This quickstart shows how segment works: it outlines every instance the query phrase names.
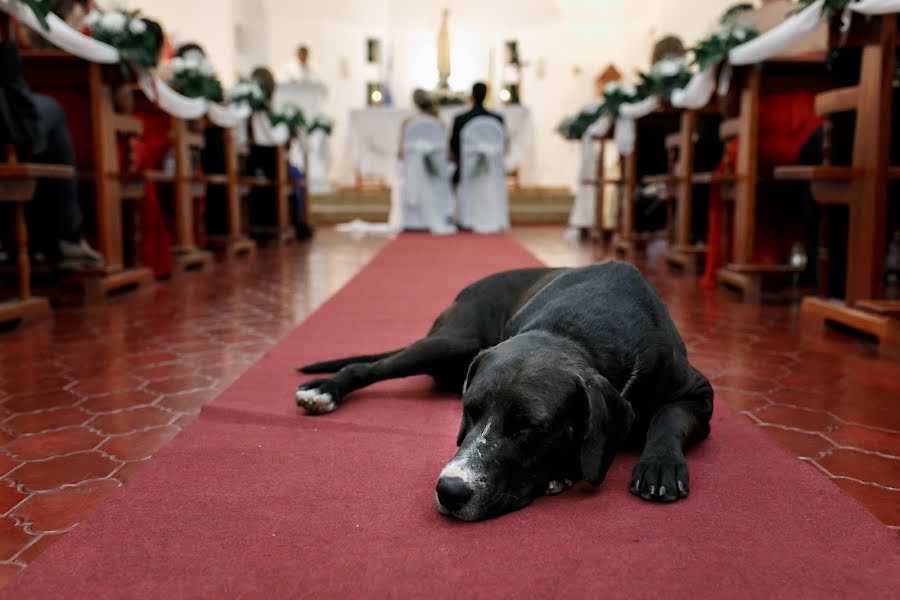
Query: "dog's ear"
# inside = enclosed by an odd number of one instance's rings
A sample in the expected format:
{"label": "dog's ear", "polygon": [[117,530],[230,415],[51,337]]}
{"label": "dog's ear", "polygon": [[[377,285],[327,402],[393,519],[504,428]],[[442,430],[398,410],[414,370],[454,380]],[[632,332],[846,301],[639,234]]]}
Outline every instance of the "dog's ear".
{"label": "dog's ear", "polygon": [[467,418],[464,413],[462,417],[461,423],[457,438],[457,447],[460,447],[465,439],[468,433],[468,425]]}
{"label": "dog's ear", "polygon": [[[478,370],[485,352],[483,351],[477,355],[470,364],[464,383],[462,391],[464,397],[471,383]],[[468,425],[467,418],[464,413],[463,416],[457,438],[457,447],[461,446],[467,435],[468,431]]]}
{"label": "dog's ear", "polygon": [[464,395],[468,389],[479,368],[486,351],[482,351],[473,359],[469,366],[462,390],[462,394]]}
{"label": "dog's ear", "polygon": [[605,377],[595,373],[587,377],[578,376],[578,384],[586,405],[584,436],[581,452],[582,477],[592,485],[598,485],[604,480],[616,453],[627,439],[634,417],[633,408]]}

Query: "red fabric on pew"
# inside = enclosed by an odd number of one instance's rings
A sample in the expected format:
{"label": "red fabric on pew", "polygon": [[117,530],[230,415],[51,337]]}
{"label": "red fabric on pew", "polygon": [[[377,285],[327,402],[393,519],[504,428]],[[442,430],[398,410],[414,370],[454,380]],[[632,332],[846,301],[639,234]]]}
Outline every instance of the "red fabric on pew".
{"label": "red fabric on pew", "polygon": [[[141,254],[141,261],[143,265],[153,270],[155,276],[159,278],[171,275],[174,265],[174,260],[171,250],[171,236],[160,203],[157,184],[151,181],[145,181],[145,196],[140,200]],[[171,147],[170,131],[171,117],[161,111],[150,112],[138,111],[132,115],[142,121],[143,135],[132,139],[131,144],[133,166],[136,171],[155,170],[162,169],[165,158]]]}
{"label": "red fabric on pew", "polygon": [[294,367],[313,360],[392,348],[417,338],[464,284],[496,270],[538,264],[533,257],[505,236],[441,238],[406,234],[387,247],[357,278],[268,354],[207,410],[196,424],[167,447],[89,519],[40,557],[0,597],[301,597],[324,598],[589,597],[593,598],[678,597],[893,597],[900,583],[898,539],[834,484],[794,458],[744,418],[722,404],[717,407],[711,438],[687,456],[692,469],[692,497],[674,505],[649,505],[627,493],[627,482],[635,456],[620,455],[602,489],[579,486],[556,498],[543,498],[523,511],[481,524],[460,523],[440,517],[433,508],[433,487],[439,470],[454,452],[460,410],[457,398],[433,395],[425,378],[386,382],[352,396],[336,414],[317,418],[302,416],[293,405]]}

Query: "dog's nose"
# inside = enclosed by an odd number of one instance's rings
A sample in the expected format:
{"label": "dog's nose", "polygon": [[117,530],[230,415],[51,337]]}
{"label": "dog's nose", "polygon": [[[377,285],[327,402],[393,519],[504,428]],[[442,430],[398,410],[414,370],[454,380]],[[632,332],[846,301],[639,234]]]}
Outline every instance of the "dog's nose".
{"label": "dog's nose", "polygon": [[462,479],[455,477],[441,477],[438,482],[436,490],[440,504],[448,510],[453,511],[460,509],[467,503],[472,496],[473,492]]}

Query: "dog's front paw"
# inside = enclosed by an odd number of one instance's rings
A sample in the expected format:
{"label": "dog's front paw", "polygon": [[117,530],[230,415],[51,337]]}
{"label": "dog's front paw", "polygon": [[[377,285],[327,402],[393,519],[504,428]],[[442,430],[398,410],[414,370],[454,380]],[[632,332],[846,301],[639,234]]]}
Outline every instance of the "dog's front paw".
{"label": "dog's front paw", "polygon": [[318,379],[299,385],[295,396],[297,405],[311,415],[322,415],[330,413],[336,410],[340,400],[340,396],[333,381],[329,379]]}
{"label": "dog's front paw", "polygon": [[672,502],[689,495],[689,475],[687,465],[683,457],[679,454],[670,454],[666,455],[642,457],[634,468],[630,491],[648,501],[663,502]]}

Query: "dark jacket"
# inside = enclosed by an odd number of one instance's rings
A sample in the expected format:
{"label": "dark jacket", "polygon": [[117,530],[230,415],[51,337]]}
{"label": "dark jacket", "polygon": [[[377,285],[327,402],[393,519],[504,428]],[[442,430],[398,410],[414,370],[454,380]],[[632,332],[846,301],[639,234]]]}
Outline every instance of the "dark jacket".
{"label": "dark jacket", "polygon": [[457,163],[457,167],[453,177],[453,181],[454,185],[459,183],[460,175],[461,139],[461,131],[466,124],[473,119],[480,116],[487,116],[495,118],[504,124],[503,117],[496,113],[489,111],[482,105],[475,105],[473,108],[466,112],[457,116],[454,121],[450,144],[451,155]]}

